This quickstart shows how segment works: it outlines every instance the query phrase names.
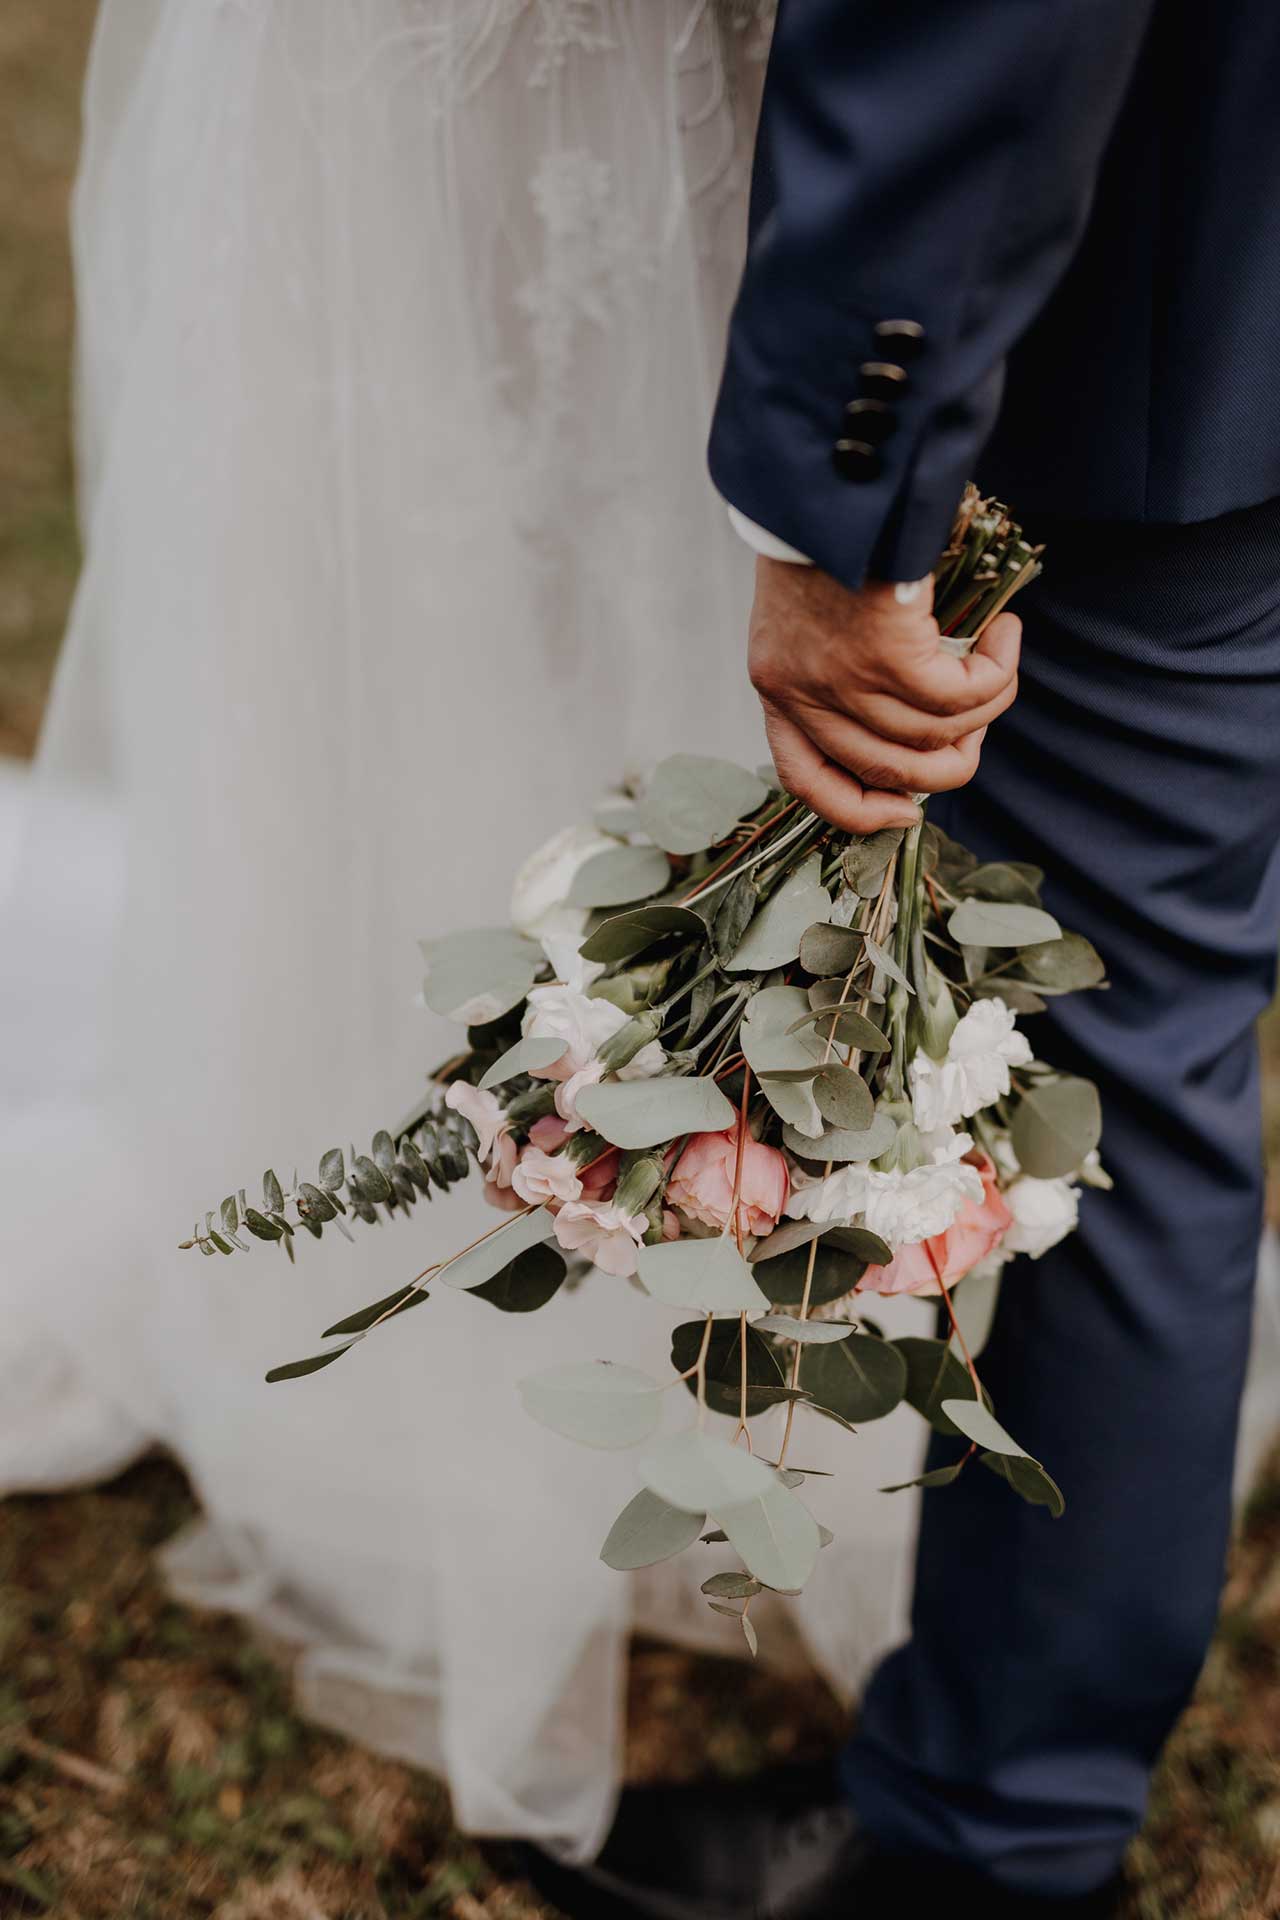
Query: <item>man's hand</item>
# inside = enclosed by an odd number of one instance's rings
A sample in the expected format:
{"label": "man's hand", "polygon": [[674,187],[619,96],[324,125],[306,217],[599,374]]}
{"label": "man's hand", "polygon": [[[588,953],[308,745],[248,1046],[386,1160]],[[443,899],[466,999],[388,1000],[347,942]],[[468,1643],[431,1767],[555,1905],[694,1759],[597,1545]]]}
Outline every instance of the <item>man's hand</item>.
{"label": "man's hand", "polygon": [[841,829],[860,834],[916,822],[920,811],[906,795],[958,788],[973,778],[986,726],[1010,705],[1016,694],[1021,622],[1009,612],[997,617],[967,659],[946,652],[932,610],[932,581],[913,590],[875,582],[853,591],[817,569],[761,557],[758,563],[749,650],[750,677],[762,701],[770,749],[783,786]]}

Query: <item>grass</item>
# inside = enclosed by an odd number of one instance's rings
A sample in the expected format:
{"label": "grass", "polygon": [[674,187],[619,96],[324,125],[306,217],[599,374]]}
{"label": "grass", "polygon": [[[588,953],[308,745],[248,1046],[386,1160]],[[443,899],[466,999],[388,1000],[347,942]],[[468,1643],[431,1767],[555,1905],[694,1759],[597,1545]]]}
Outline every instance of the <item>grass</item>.
{"label": "grass", "polygon": [[[176,1466],[153,1458],[100,1490],[9,1502],[0,1513],[0,1915],[49,1914],[57,1920],[471,1920],[531,1920],[543,1910],[519,1881],[503,1877],[452,1828],[446,1792],[433,1780],[305,1725],[291,1710],[286,1672],[232,1620],[185,1611],[168,1599],[153,1568],[152,1551],[193,1513],[192,1495]],[[0,26],[0,752],[31,752],[78,567],[68,436],[71,305],[64,218],[78,141],[78,93],[95,0],[5,0]],[[1128,1920],[1262,1920],[1280,1908],[1280,1453],[1250,1508],[1226,1592],[1222,1625],[1199,1693],[1168,1749],[1133,1863],[1137,1884]],[[635,1779],[744,1772],[832,1744],[841,1732],[839,1711],[818,1682],[782,1684],[765,1671],[642,1645],[632,1659],[629,1771]],[[1266,1025],[1270,1164],[1280,1169],[1280,1018]],[[1273,1182],[1271,1217],[1280,1224],[1280,1182]]]}

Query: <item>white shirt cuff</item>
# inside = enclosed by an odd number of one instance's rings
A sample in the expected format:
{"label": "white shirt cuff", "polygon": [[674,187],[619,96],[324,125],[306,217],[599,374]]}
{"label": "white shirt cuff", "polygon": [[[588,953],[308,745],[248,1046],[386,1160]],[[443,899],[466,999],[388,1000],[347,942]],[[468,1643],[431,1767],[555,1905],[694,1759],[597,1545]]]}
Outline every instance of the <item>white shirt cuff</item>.
{"label": "white shirt cuff", "polygon": [[808,557],[747,517],[732,504],[726,503],[728,515],[734,530],[742,540],[763,557],[807,566],[814,564]]}

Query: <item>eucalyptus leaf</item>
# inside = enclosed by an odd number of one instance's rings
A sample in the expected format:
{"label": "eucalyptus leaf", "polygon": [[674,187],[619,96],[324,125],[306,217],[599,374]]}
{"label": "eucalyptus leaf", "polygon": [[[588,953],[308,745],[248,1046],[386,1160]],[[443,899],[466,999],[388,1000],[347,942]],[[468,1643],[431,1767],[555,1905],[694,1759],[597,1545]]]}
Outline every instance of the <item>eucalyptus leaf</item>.
{"label": "eucalyptus leaf", "polygon": [[701,943],[706,936],[706,926],[702,917],[689,908],[677,905],[655,904],[639,907],[607,919],[580,945],[579,952],[584,959],[605,964],[616,964],[632,958],[661,939],[676,937]]}
{"label": "eucalyptus leaf", "polygon": [[806,1080],[819,1071],[825,1051],[823,1043],[810,1029],[791,1031],[808,1014],[807,999],[802,988],[777,984],[757,992],[750,1001],[738,1035],[744,1056],[757,1076],[766,1099],[783,1120],[807,1136],[822,1132],[823,1120],[812,1091],[805,1081],[779,1077],[783,1075],[803,1074]]}
{"label": "eucalyptus leaf", "polygon": [[852,1255],[856,1259],[871,1266],[889,1265],[894,1257],[894,1250],[882,1237],[863,1226],[828,1228],[827,1238],[828,1244]]}
{"label": "eucalyptus leaf", "polygon": [[593,816],[593,823],[602,832],[617,838],[623,839],[640,829],[640,816],[635,802],[625,794],[615,793],[605,796],[596,806]]}
{"label": "eucalyptus leaf", "polygon": [[641,824],[660,848],[675,854],[692,854],[723,840],[739,821],[757,810],[768,797],[768,788],[751,772],[723,759],[682,754],[669,757],[654,769],[638,807]]}
{"label": "eucalyptus leaf", "polygon": [[803,934],[813,922],[827,919],[831,905],[830,896],[820,883],[821,859],[815,855],[786,877],[756,914],[735,954],[725,963],[728,971],[767,972],[797,959]]}
{"label": "eucalyptus leaf", "polygon": [[847,1339],[858,1330],[850,1323],[801,1319],[778,1312],[771,1312],[752,1324],[753,1331],[774,1334],[800,1344],[830,1344]]}
{"label": "eucalyptus leaf", "polygon": [[545,960],[540,945],[508,928],[456,932],[422,944],[427,970],[423,991],[427,1005],[434,1011],[469,1026],[496,1020],[523,1000]]}
{"label": "eucalyptus leaf", "polygon": [[973,1398],[973,1384],[966,1368],[946,1340],[908,1336],[893,1341],[907,1368],[906,1400],[941,1434],[957,1437],[959,1430],[941,1409],[944,1399]]}
{"label": "eucalyptus leaf", "polygon": [[724,1522],[719,1511],[752,1500],[779,1485],[771,1466],[728,1442],[692,1428],[658,1442],[638,1462],[642,1482],[661,1499],[689,1513],[712,1513],[722,1527]]}
{"label": "eucalyptus leaf", "polygon": [[666,1075],[643,1080],[605,1081],[582,1088],[576,1102],[578,1114],[609,1143],[629,1150],[664,1144],[684,1134],[725,1131],[734,1124],[735,1111],[712,1078]]}
{"label": "eucalyptus leaf", "polygon": [[1025,1091],[1013,1110],[1010,1130],[1012,1149],[1023,1171],[1035,1178],[1054,1179],[1073,1173],[1100,1141],[1102,1120],[1098,1091],[1091,1081],[1075,1077],[1063,1077],[1037,1083]]}
{"label": "eucalyptus leaf", "polygon": [[865,1270],[865,1263],[838,1246],[819,1239],[815,1246],[800,1245],[766,1262],[755,1263],[753,1273],[772,1305],[779,1308],[799,1307],[804,1297],[805,1279],[811,1256],[813,1263],[809,1294],[810,1307],[824,1305],[845,1297],[853,1289]]}
{"label": "eucalyptus leaf", "polygon": [[866,951],[876,967],[890,979],[904,988],[909,993],[914,994],[914,987],[897,963],[892,954],[868,936],[865,941]]}
{"label": "eucalyptus leaf", "polygon": [[365,1332],[376,1322],[386,1316],[408,1310],[427,1301],[430,1297],[424,1286],[406,1284],[392,1293],[325,1329],[322,1337],[326,1338]]}
{"label": "eucalyptus leaf", "polygon": [[1039,891],[1044,879],[1043,869],[1020,863],[992,862],[975,867],[962,877],[955,888],[961,898],[974,898],[997,902],[1039,906]]}
{"label": "eucalyptus leaf", "polygon": [[719,1316],[759,1311],[770,1304],[753,1276],[752,1269],[727,1235],[704,1239],[684,1238],[639,1249],[639,1277],[650,1295],[664,1304]]}
{"label": "eucalyptus leaf", "polygon": [[799,1499],[772,1475],[768,1486],[746,1501],[712,1507],[712,1515],[751,1574],[765,1586],[792,1592],[802,1589],[813,1570],[821,1544],[817,1523]]}
{"label": "eucalyptus leaf", "polygon": [[720,1598],[749,1598],[761,1590],[761,1583],[752,1574],[736,1571],[725,1571],[714,1574],[702,1583],[700,1590],[705,1596]]}
{"label": "eucalyptus leaf", "polygon": [[793,1023],[796,1032],[810,1026],[824,1046],[829,1039],[835,1043],[851,1046],[862,1052],[882,1052],[890,1050],[891,1041],[876,1024],[852,1007],[829,1006],[809,1009]]}
{"label": "eucalyptus leaf", "polygon": [[553,1037],[530,1036],[519,1040],[496,1060],[479,1082],[480,1090],[486,1091],[523,1073],[536,1073],[552,1065],[562,1057],[569,1042]]}
{"label": "eucalyptus leaf", "polygon": [[905,1482],[892,1484],[878,1489],[884,1493],[893,1493],[918,1487],[927,1488],[946,1486],[954,1483],[963,1469],[965,1461],[961,1460],[945,1466],[927,1471],[916,1477]]}
{"label": "eucalyptus leaf", "polygon": [[1047,1003],[1041,995],[1019,981],[998,974],[991,979],[974,983],[973,994],[976,999],[998,998],[1013,1012],[1020,1015],[1028,1015],[1045,1012]]}
{"label": "eucalyptus leaf", "polygon": [[344,1159],[341,1150],[336,1148],[327,1151],[323,1156],[320,1163],[318,1182],[322,1188],[331,1191],[341,1188],[345,1179]]}
{"label": "eucalyptus leaf", "polygon": [[984,1404],[972,1398],[948,1398],[941,1403],[941,1411],[964,1436],[985,1450],[1000,1455],[1027,1457],[1025,1449],[1008,1434]]}
{"label": "eucalyptus leaf", "polygon": [[[707,1406],[715,1413],[738,1418],[742,1404],[742,1352],[740,1319],[715,1321],[705,1356],[705,1385]],[[749,1418],[778,1403],[778,1396],[785,1386],[776,1351],[748,1325],[746,1336],[747,1413]],[[688,1375],[684,1384],[691,1395],[697,1395],[697,1378],[689,1371],[694,1367],[703,1344],[705,1320],[695,1320],[680,1324],[672,1332],[671,1363],[678,1373]]]}
{"label": "eucalyptus leaf", "polygon": [[598,1557],[607,1565],[617,1571],[630,1571],[660,1563],[683,1551],[698,1538],[706,1516],[686,1512],[671,1506],[646,1488],[641,1490],[627,1505],[612,1526]]}
{"label": "eucalyptus leaf", "polygon": [[566,1438],[599,1450],[619,1450],[650,1439],[660,1422],[662,1405],[657,1382],[637,1369],[605,1361],[564,1363],[545,1370],[520,1381],[520,1394],[526,1410],[535,1421]]}
{"label": "eucalyptus leaf", "polygon": [[712,923],[712,937],[717,959],[723,964],[731,958],[739,945],[759,905],[759,896],[751,873],[743,873],[738,876],[726,891]]}
{"label": "eucalyptus leaf", "polygon": [[454,1256],[441,1267],[436,1277],[451,1287],[467,1290],[478,1287],[491,1279],[527,1248],[548,1239],[555,1228],[553,1217],[545,1207],[535,1207],[524,1213],[515,1215],[473,1246]]}
{"label": "eucalyptus leaf", "polygon": [[879,892],[885,871],[901,845],[904,829],[889,828],[855,839],[846,849],[842,857],[842,867],[849,884],[863,897],[871,897]]}
{"label": "eucalyptus leaf", "polygon": [[525,1313],[539,1310],[553,1298],[565,1280],[567,1272],[565,1260],[556,1249],[544,1243],[528,1247],[491,1279],[471,1289],[476,1298],[484,1299],[500,1311],[511,1313]]}
{"label": "eucalyptus leaf", "polygon": [[1012,902],[965,899],[950,915],[947,925],[949,935],[957,945],[1003,949],[1043,943],[1061,938],[1062,930],[1055,919],[1039,907]]}
{"label": "eucalyptus leaf", "polygon": [[781,1222],[773,1231],[756,1241],[747,1257],[754,1266],[805,1245],[829,1231],[829,1223],[803,1220]]}
{"label": "eucalyptus leaf", "polygon": [[860,1162],[877,1159],[892,1147],[897,1136],[897,1128],[892,1118],[881,1110],[877,1110],[870,1126],[863,1130],[826,1129],[816,1137],[807,1137],[788,1125],[783,1128],[783,1143],[795,1154],[812,1162],[823,1163],[829,1160],[837,1163]]}
{"label": "eucalyptus leaf", "polygon": [[279,1181],[273,1170],[268,1170],[263,1177],[263,1210],[268,1214],[280,1213],[284,1205],[284,1195]]}
{"label": "eucalyptus leaf", "polygon": [[320,1354],[271,1369],[265,1376],[266,1383],[274,1383],[307,1376],[323,1369],[344,1355],[356,1341],[348,1340],[345,1344]]}
{"label": "eucalyptus leaf", "polygon": [[799,1384],[811,1394],[815,1402],[854,1424],[863,1424],[886,1416],[905,1398],[907,1384],[906,1362],[893,1344],[864,1336],[802,1352]]}
{"label": "eucalyptus leaf", "polygon": [[1054,1518],[1060,1518],[1065,1510],[1065,1500],[1060,1488],[1040,1463],[1026,1456],[1010,1456],[994,1452],[985,1452],[979,1455],[981,1463],[1005,1479],[1022,1498],[1033,1504],[1046,1506]]}
{"label": "eucalyptus leaf", "polygon": [[1064,931],[1058,939],[1023,947],[1019,954],[1018,965],[1021,974],[1040,987],[1056,993],[1080,990],[1099,986],[1105,977],[1105,964],[1092,943],[1078,933]]}
{"label": "eucalyptus leaf", "polygon": [[607,848],[584,861],[574,875],[565,902],[567,906],[606,907],[640,901],[665,889],[670,879],[670,865],[661,848],[642,845]]}
{"label": "eucalyptus leaf", "polygon": [[828,1126],[853,1132],[863,1132],[870,1127],[875,1116],[875,1102],[871,1090],[864,1079],[850,1067],[834,1062],[824,1067],[813,1084],[814,1099]]}
{"label": "eucalyptus leaf", "polygon": [[863,957],[864,936],[861,931],[837,926],[827,922],[817,922],[806,929],[800,943],[799,958],[806,971],[816,976],[836,975],[847,976]]}

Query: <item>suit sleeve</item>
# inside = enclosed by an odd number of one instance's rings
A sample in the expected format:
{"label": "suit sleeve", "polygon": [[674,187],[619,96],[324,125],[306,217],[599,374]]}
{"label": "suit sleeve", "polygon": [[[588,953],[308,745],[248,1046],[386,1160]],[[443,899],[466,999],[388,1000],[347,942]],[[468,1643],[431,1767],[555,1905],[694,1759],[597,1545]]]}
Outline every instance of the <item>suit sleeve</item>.
{"label": "suit sleeve", "polygon": [[1080,241],[1102,159],[1156,0],[780,0],[756,149],[748,257],[733,315],[710,447],[711,476],[727,502],[851,587],[869,576],[913,580],[929,572],[946,542],[956,505],[999,410],[1005,356],[1044,304]]}

